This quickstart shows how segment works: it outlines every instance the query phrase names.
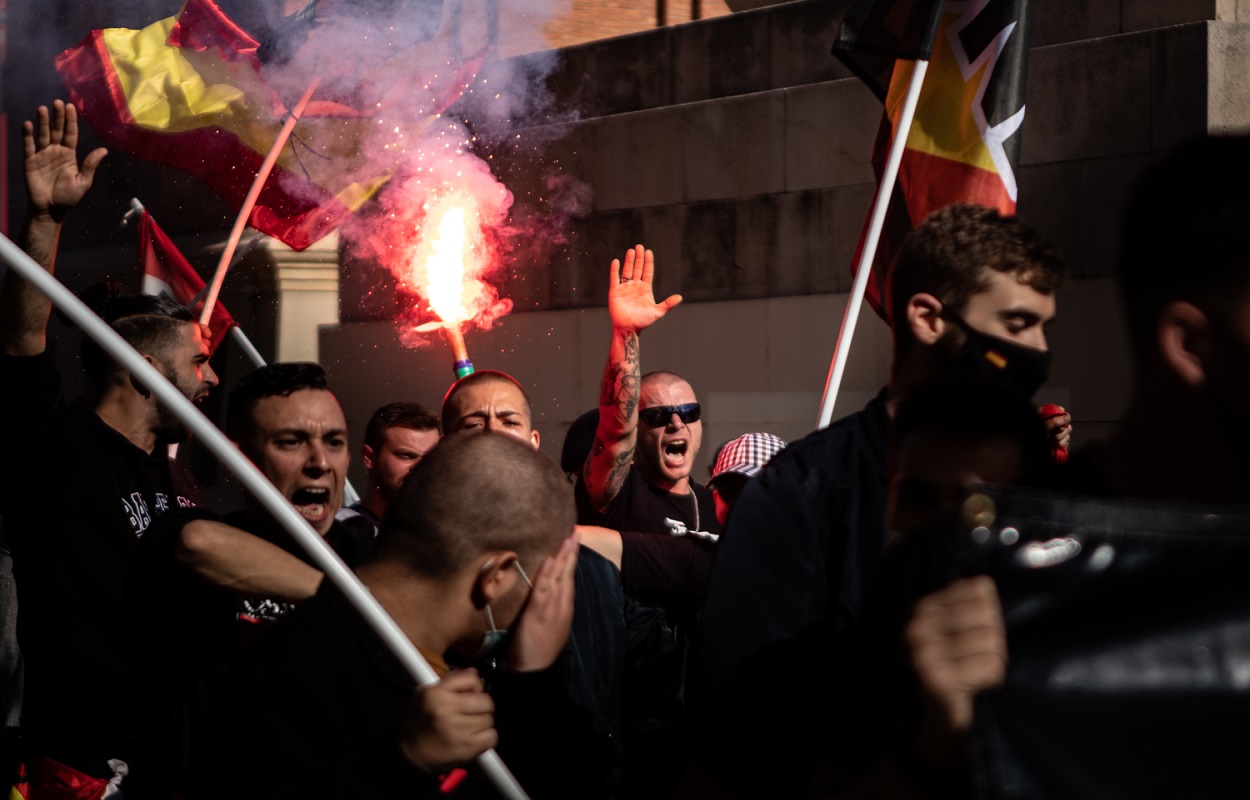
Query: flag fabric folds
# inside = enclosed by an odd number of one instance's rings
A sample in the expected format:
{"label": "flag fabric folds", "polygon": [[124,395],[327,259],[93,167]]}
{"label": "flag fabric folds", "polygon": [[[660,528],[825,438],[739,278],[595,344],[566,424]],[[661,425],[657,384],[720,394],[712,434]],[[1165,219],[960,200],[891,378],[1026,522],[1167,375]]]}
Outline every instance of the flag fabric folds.
{"label": "flag fabric folds", "polygon": [[859,2],[847,11],[841,23],[834,51],[836,55],[884,101],[896,60],[926,60],[930,58],[943,5],[942,0],[895,0],[895,2]]}
{"label": "flag fabric folds", "polygon": [[[146,209],[142,214],[139,225],[141,261],[143,265],[142,292],[149,295],[164,295],[187,307],[197,315],[203,301],[202,292],[206,284],[167,235],[156,223]],[[236,322],[223,303],[219,302],[214,305],[209,325],[211,330],[210,352],[215,352]]]}
{"label": "flag fabric folds", "polygon": [[889,266],[903,236],[933,211],[955,203],[976,203],[1013,215],[1016,209],[1019,130],[1024,120],[1029,0],[881,0],[858,3],[845,17],[833,52],[883,99],[885,108],[871,160],[880,178],[916,60],[926,58],[930,62],[911,129],[907,135],[897,183],[874,262],[866,299],[882,315]]}
{"label": "flag fabric folds", "polygon": [[[210,0],[188,0],[180,13],[138,30],[115,28],[92,31],[79,45],[60,54],[55,63],[81,113],[110,146],[187,171],[204,181],[233,208],[240,209],[263,160],[275,141],[291,105],[308,85],[289,86],[293,76],[270,74],[258,55],[261,46]],[[486,56],[478,53],[477,60],[465,60],[419,104],[420,90],[408,88],[408,100],[415,110],[401,109],[409,122],[403,128],[379,125],[380,103],[367,104],[367,112],[353,107],[345,101],[314,98],[303,114],[249,218],[250,225],[298,250],[327,235],[387,181],[402,151],[394,141],[415,136],[464,91]]]}

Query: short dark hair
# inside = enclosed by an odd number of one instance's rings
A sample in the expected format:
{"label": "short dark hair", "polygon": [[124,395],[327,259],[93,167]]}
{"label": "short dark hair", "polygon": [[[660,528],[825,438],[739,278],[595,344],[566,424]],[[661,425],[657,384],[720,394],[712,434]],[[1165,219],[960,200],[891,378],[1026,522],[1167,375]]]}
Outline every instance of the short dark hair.
{"label": "short dark hair", "polygon": [[1053,467],[1050,439],[1040,414],[1018,391],[1003,382],[984,377],[959,374],[946,374],[922,383],[906,393],[899,402],[892,433],[895,448],[913,435],[930,435],[974,443],[1001,438],[1019,445],[1022,468],[1016,484],[1038,486],[1045,485]]}
{"label": "short dark hair", "polygon": [[445,396],[441,407],[440,414],[444,433],[447,433],[446,425],[455,420],[450,418],[449,412],[452,401],[464,390],[475,385],[487,383],[505,383],[513,385],[521,394],[524,405],[523,409],[532,427],[534,421],[531,402],[527,392],[518,380],[505,372],[493,370],[480,370],[459,379],[452,384]]}
{"label": "short dark hair", "polygon": [[576,516],[571,485],[553,460],[509,436],[483,436],[446,437],[411,470],[390,505],[374,547],[374,559],[399,562],[418,574],[434,578],[448,577],[481,553],[499,549],[512,549],[530,567],[554,552],[558,543],[572,532]]}
{"label": "short dark hair", "polygon": [[1064,276],[1064,265],[1057,251],[1033,228],[1015,216],[1004,216],[994,209],[970,204],[956,204],[933,212],[905,238],[891,268],[887,288],[887,308],[893,329],[896,356],[912,338],[903,321],[910,298],[919,293],[934,294],[953,314],[961,314],[970,297],[988,288],[988,271],[1007,273],[1047,296],[1057,290]]}
{"label": "short dark hair", "polygon": [[1250,136],[1207,136],[1187,142],[1149,170],[1138,181],[1123,222],[1119,263],[1119,283],[1133,345],[1139,354],[1157,349],[1156,326],[1165,304],[1177,300],[1189,301],[1211,315],[1228,312],[1229,304],[1241,301],[1250,285],[1250,167]]}
{"label": "short dark hair", "polygon": [[261,399],[273,396],[288,396],[294,392],[302,390],[315,390],[330,391],[327,374],[322,366],[312,362],[284,362],[264,366],[256,369],[241,378],[229,395],[227,406],[226,433],[234,441],[241,444],[248,443],[255,431],[252,411]]}
{"label": "short dark hair", "polygon": [[394,427],[401,427],[419,431],[433,430],[437,431],[441,428],[438,414],[417,403],[400,401],[385,405],[375,411],[368,421],[364,438],[364,444],[375,450],[382,446],[386,431]]}
{"label": "short dark hair", "polygon": [[[145,295],[125,295],[102,300],[96,311],[116,332],[141,354],[163,361],[167,350],[176,345],[185,324],[196,324],[196,319],[187,308],[165,297]],[[83,335],[80,347],[80,357],[87,376],[97,391],[123,383],[128,373],[89,336]]]}

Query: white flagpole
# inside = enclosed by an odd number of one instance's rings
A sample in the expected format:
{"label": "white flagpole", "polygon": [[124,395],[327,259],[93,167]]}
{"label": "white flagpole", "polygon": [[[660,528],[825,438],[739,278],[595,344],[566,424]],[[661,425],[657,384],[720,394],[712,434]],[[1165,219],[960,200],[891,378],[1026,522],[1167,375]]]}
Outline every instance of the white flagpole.
{"label": "white flagpole", "polygon": [[[8,238],[0,234],[0,258],[51,301],[126,370],[136,377],[221,461],[238,476],[248,490],[303,548],[316,564],[344,595],[420,686],[438,683],[438,676],[375,598],[327,543],[248,459],[176,388],[110,327],[48,272],[41,267]],[[499,791],[509,800],[529,800],[527,795],[493,749],[478,756],[478,763]]]}
{"label": "white flagpole", "polygon": [[850,348],[888,208],[928,65],[928,60],[916,60],[895,135],[892,140],[887,160],[871,213],[868,232],[857,268],[855,278],[843,319],[823,394],[817,429],[827,428],[831,421],[834,407],[849,355]]}
{"label": "white flagpole", "polygon": [[248,359],[254,366],[258,368],[266,366],[266,362],[249,338],[246,336],[238,325],[233,325],[230,334],[246,355]]}
{"label": "white flagpole", "polygon": [[279,155],[284,148],[292,132],[318,85],[320,78],[315,77],[289,114],[279,134],[261,166],[241,208],[211,283],[200,317],[200,324],[208,324],[227,270],[244,229],[261,191]]}

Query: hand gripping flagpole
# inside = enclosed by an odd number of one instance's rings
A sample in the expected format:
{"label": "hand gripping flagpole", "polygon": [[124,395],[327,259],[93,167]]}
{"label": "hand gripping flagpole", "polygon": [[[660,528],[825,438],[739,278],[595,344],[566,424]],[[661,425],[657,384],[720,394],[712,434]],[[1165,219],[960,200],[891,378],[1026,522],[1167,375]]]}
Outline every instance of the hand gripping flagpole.
{"label": "hand gripping flagpole", "polygon": [[817,429],[826,428],[830,423],[849,354],[851,345],[883,227],[886,214],[896,181],[899,168],[929,62],[916,59],[897,128],[891,142],[886,164],[877,192],[871,214],[869,228],[856,270],[855,279],[845,312],[823,394]]}
{"label": "hand gripping flagpole", "polygon": [[[247,489],[305,550],[313,561],[345,596],[419,685],[428,686],[438,682],[438,676],[380,604],[328,544],[245,456],[176,388],[110,327],[54,277],[40,266],[7,237],[0,235],[0,258],[44,295],[150,391],[221,461],[241,479]],[[528,796],[492,748],[476,757],[479,765],[502,795],[510,800],[528,800]]]}
{"label": "hand gripping flagpole", "polygon": [[315,77],[291,111],[263,163],[245,199],[217,267],[201,312],[200,324],[208,324],[227,271],[250,215],[278,157],[284,148],[294,128],[319,84],[320,78]]}

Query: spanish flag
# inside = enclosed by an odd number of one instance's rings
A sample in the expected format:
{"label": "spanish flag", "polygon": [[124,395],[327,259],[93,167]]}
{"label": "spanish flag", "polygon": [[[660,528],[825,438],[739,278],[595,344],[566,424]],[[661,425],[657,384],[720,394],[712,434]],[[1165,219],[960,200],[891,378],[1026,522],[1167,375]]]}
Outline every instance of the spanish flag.
{"label": "spanish flag", "polygon": [[[285,97],[268,78],[258,53],[261,45],[209,0],[188,0],[180,13],[138,30],[116,28],[92,31],[81,44],[60,54],[55,62],[79,111],[109,145],[187,171],[201,179],[234,208],[240,208],[296,97]],[[448,80],[435,89],[434,103],[412,104],[429,110],[405,115],[422,122],[402,131],[394,126],[380,126],[376,105],[366,112],[339,101],[314,99],[305,110],[249,218],[251,226],[301,250],[331,232],[389,179],[407,151],[397,140],[411,141],[466,89],[486,55],[481,52],[448,73]]]}
{"label": "spanish flag", "polygon": [[873,164],[880,177],[890,145],[898,134],[897,126],[915,61],[924,58],[930,62],[902,159],[866,299],[882,315],[889,266],[901,238],[933,211],[957,203],[976,203],[1013,215],[1016,208],[1019,131],[1024,119],[1029,0],[895,0],[891,2],[859,2],[844,18],[834,52],[883,99],[885,109],[873,154]]}

